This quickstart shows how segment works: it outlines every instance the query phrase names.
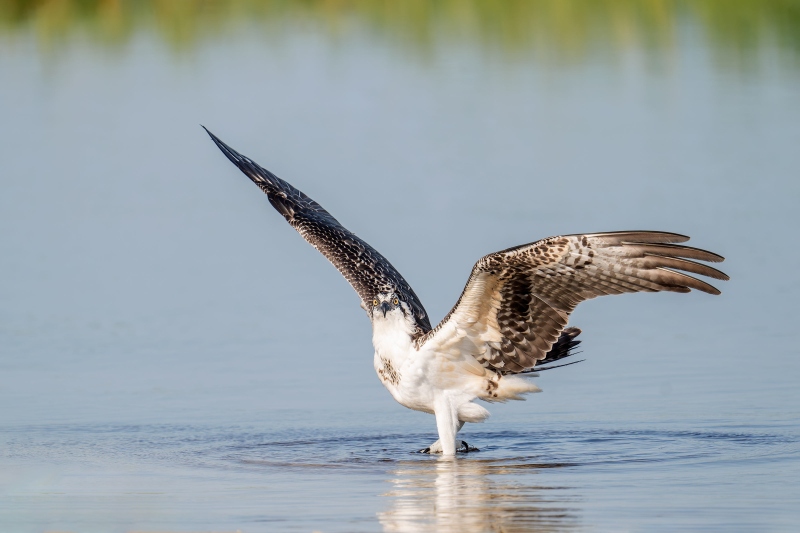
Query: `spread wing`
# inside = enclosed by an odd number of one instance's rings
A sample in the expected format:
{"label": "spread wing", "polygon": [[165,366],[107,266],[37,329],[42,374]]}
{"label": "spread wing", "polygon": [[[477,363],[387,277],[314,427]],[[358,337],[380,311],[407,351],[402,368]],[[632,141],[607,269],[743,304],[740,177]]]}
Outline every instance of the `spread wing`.
{"label": "spread wing", "polygon": [[671,233],[643,231],[621,232],[559,236],[493,253],[480,259],[475,266],[457,304],[437,327],[417,340],[417,346],[429,346],[439,353],[471,353],[483,366],[505,373],[515,373],[532,368],[538,361],[543,360],[567,324],[569,315],[580,302],[599,296],[632,292],[688,292],[692,289],[719,295],[717,288],[678,270],[727,281],[728,276],[718,270],[690,260],[721,262],[724,258],[711,252],[674,244],[687,241],[689,237]]}
{"label": "spread wing", "polygon": [[302,192],[231,148],[206,129],[206,131],[222,152],[265,193],[273,206],[301,236],[325,256],[347,280],[359,295],[363,307],[378,294],[396,291],[411,308],[421,335],[431,329],[427,314],[417,296],[405,280],[389,261],[368,244],[347,229],[317,203]]}

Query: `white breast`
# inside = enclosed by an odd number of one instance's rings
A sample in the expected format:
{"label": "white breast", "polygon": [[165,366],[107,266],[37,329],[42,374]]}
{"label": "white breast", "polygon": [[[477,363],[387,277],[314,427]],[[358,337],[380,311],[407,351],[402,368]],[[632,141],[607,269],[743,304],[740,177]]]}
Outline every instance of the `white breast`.
{"label": "white breast", "polygon": [[432,391],[427,378],[429,358],[415,349],[412,342],[413,323],[398,311],[376,318],[373,322],[373,344],[375,349],[374,364],[376,372],[384,385],[398,402],[411,409],[432,412]]}

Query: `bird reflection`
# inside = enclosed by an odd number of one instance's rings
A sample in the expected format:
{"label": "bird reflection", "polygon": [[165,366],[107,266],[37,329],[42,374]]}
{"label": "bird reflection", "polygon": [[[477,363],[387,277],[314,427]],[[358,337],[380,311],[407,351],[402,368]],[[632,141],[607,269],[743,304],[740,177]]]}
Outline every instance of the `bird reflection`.
{"label": "bird reflection", "polygon": [[563,531],[577,528],[578,522],[572,503],[575,499],[573,492],[561,487],[549,487],[535,484],[536,478],[542,469],[561,465],[547,465],[527,464],[517,461],[443,457],[437,460],[405,462],[392,472],[392,490],[385,495],[392,500],[390,509],[377,514],[385,532],[414,532],[433,531],[441,533],[454,532],[462,533],[496,531]]}

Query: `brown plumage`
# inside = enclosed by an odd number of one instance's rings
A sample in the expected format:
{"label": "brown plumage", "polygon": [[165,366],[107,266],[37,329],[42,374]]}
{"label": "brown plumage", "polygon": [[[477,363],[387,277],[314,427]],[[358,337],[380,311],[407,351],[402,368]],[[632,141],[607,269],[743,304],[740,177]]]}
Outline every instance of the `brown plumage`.
{"label": "brown plumage", "polygon": [[673,268],[726,281],[729,277],[718,270],[684,258],[715,262],[723,261],[721,256],[702,250],[673,244],[688,241],[688,237],[672,233],[645,231],[620,232],[558,236],[487,255],[477,262],[457,304],[438,326],[417,340],[418,347],[437,340],[440,331],[455,320],[457,336],[469,337],[476,346],[475,359],[488,367],[504,373],[517,373],[530,369],[539,361],[544,360],[566,327],[569,315],[580,302],[599,296],[629,292],[654,292],[661,291],[688,292],[692,289],[719,295],[717,288]]}
{"label": "brown plumage", "polygon": [[319,204],[291,185],[228,146],[206,129],[206,131],[221,151],[267,195],[271,204],[303,238],[324,255],[340,272],[357,292],[362,301],[362,306],[368,305],[378,293],[399,292],[411,309],[419,329],[419,334],[429,331],[431,327],[427,313],[412,288],[388,260],[367,243],[343,226]]}

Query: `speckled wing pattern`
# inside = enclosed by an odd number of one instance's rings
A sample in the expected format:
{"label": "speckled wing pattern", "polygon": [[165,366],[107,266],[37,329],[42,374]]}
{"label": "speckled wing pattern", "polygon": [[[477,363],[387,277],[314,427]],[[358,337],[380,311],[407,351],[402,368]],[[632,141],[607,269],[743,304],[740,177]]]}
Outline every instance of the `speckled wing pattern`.
{"label": "speckled wing pattern", "polygon": [[538,361],[543,360],[566,326],[570,314],[580,302],[600,296],[633,292],[688,292],[693,289],[712,294],[720,294],[716,288],[679,270],[726,281],[729,277],[718,270],[691,260],[719,262],[724,258],[714,253],[675,244],[687,241],[688,237],[672,233],[645,231],[620,232],[557,236],[487,255],[477,262],[456,305],[438,326],[416,340],[418,347],[428,347],[441,354],[469,352],[484,366],[502,373],[518,373],[532,368]]}
{"label": "speckled wing pattern", "polygon": [[206,129],[211,138],[226,156],[265,193],[273,206],[301,236],[325,256],[340,272],[357,292],[363,304],[368,305],[378,293],[397,292],[413,311],[420,335],[431,329],[429,319],[419,299],[406,281],[389,261],[368,244],[348,230],[316,202],[300,191],[251,160],[232,149]]}

